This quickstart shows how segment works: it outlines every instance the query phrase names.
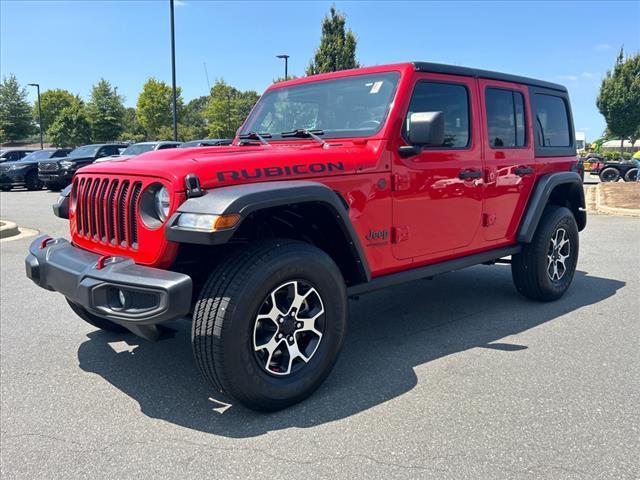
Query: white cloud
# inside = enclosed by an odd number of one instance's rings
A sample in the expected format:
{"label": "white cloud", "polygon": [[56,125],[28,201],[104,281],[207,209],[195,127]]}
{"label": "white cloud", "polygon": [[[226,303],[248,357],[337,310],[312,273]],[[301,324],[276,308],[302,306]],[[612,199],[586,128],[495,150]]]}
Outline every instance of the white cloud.
{"label": "white cloud", "polygon": [[188,5],[186,1],[182,0],[174,0],[174,6],[178,7],[183,6],[184,6]]}
{"label": "white cloud", "polygon": [[582,72],[582,77],[588,78],[592,78],[596,76],[596,74],[591,72]]}
{"label": "white cloud", "polygon": [[603,43],[595,46],[594,49],[597,51],[605,51],[611,49],[611,45],[609,44]]}
{"label": "white cloud", "polygon": [[578,76],[574,75],[559,75],[557,78],[561,80],[568,81],[576,81],[578,80]]}

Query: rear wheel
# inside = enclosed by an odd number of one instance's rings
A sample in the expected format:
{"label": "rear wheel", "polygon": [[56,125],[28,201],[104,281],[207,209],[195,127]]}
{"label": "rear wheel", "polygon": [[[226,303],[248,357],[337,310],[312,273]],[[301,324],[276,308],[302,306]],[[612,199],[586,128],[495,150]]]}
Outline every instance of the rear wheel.
{"label": "rear wheel", "polygon": [[633,182],[637,181],[638,173],[638,168],[631,168],[625,173],[624,177],[624,181],[629,182]]}
{"label": "rear wheel", "polygon": [[41,190],[44,184],[38,179],[37,172],[33,171],[27,174],[25,180],[25,186],[28,190],[32,191],[37,190]]}
{"label": "rear wheel", "polygon": [[308,244],[286,240],[271,240],[254,244],[231,255],[212,272],[195,307],[192,328],[193,349],[196,362],[202,374],[216,387],[250,408],[265,411],[278,410],[303,400],[319,386],[333,367],[345,335],[347,309],[346,288],[340,271],[331,258],[322,251]]}
{"label": "rear wheel", "polygon": [[617,168],[611,167],[606,167],[600,172],[599,177],[602,182],[617,182],[620,178],[620,172]]}
{"label": "rear wheel", "polygon": [[129,331],[126,328],[111,321],[95,315],[89,312],[83,307],[67,299],[68,304],[75,313],[86,322],[97,328],[107,331],[118,333],[124,333]]}
{"label": "rear wheel", "polygon": [[579,241],[577,224],[571,211],[565,207],[554,206],[550,205],[546,207],[531,243],[523,245],[521,253],[514,255],[512,259],[512,277],[517,290],[523,295],[534,300],[551,301],[560,298],[570,286],[575,272],[578,257]]}

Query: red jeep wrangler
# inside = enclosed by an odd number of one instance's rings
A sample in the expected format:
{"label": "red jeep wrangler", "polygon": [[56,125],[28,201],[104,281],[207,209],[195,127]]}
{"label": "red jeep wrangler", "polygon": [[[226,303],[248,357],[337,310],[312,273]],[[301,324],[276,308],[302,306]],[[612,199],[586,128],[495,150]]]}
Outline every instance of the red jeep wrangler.
{"label": "red jeep wrangler", "polygon": [[261,97],[230,147],[160,150],[124,161],[95,164],[81,169],[53,208],[58,216],[69,219],[71,241],[41,237],[32,244],[26,260],[27,275],[40,287],[61,292],[80,318],[104,330],[128,330],[151,341],[159,336],[157,324],[192,314],[192,343],[197,366],[213,385],[253,409],[276,410],[298,402],[313,392],[330,372],[343,342],[347,320],[347,299],[377,289],[511,256],[511,267],[516,290],[530,298],[547,302],[561,297],[572,282],[578,257],[578,233],[586,224],[583,187],[577,172],[574,131],[567,90],[559,85],[521,77],[461,67],[417,62],[337,72],[274,84]]}

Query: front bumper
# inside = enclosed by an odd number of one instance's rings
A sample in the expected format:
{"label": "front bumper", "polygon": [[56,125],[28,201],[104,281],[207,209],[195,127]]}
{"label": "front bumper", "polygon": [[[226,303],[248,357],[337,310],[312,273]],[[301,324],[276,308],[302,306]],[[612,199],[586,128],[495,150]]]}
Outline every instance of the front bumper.
{"label": "front bumper", "polygon": [[74,172],[70,171],[61,170],[56,172],[45,172],[39,171],[38,176],[39,180],[46,183],[54,184],[70,184],[72,180]]}
{"label": "front bumper", "polygon": [[189,276],[175,272],[137,265],[132,259],[125,257],[104,257],[76,247],[64,239],[51,239],[43,235],[32,242],[25,263],[27,277],[39,286],[48,290],[59,292],[72,301],[86,308],[89,312],[123,326],[138,335],[150,339],[158,337],[155,325],[187,315],[191,309],[192,281]]}

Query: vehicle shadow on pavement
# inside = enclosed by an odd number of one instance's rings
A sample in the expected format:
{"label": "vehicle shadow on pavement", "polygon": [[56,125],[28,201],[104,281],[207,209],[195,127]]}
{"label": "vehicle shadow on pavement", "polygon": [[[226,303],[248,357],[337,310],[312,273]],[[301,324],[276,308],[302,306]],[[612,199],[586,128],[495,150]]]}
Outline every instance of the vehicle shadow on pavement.
{"label": "vehicle shadow on pavement", "polygon": [[214,390],[200,377],[192,356],[190,341],[190,323],[184,320],[172,323],[165,338],[153,344],[131,335],[119,335],[98,331],[90,333],[78,350],[79,365],[85,371],[95,373],[138,402],[145,415],[196,430],[235,438],[256,436],[275,430],[293,427],[312,427],[348,417],[400,396],[416,386],[418,380],[413,368],[436,359],[474,348],[490,348],[497,355],[516,355],[528,347],[500,340],[550,321],[563,321],[564,314],[601,301],[615,294],[625,283],[617,280],[595,277],[578,270],[571,288],[561,300],[550,303],[532,302],[518,295],[513,286],[509,266],[478,267],[423,280],[373,293],[351,302],[349,331],[339,360],[325,383],[306,401],[277,413],[259,414],[235,405],[221,413],[220,405],[210,399],[227,400]]}

